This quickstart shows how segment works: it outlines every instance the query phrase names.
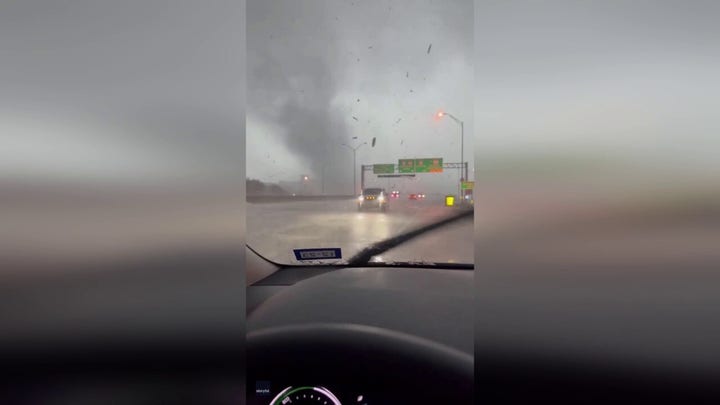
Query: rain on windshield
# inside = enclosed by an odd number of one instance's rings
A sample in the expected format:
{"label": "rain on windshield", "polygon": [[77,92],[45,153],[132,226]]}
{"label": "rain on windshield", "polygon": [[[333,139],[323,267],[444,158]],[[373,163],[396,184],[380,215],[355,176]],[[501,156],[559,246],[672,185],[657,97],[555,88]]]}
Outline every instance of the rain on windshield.
{"label": "rain on windshield", "polygon": [[[463,209],[472,209],[474,181],[472,79],[473,2],[467,1],[443,2],[424,1],[330,2],[302,1],[248,1],[247,8],[248,95],[247,100],[247,245],[268,259],[282,263],[299,264],[294,249],[339,248],[344,261],[370,245],[452,215]],[[432,231],[386,252],[375,261],[411,261],[473,263],[472,218]],[[383,197],[362,197],[365,189],[384,189]]]}

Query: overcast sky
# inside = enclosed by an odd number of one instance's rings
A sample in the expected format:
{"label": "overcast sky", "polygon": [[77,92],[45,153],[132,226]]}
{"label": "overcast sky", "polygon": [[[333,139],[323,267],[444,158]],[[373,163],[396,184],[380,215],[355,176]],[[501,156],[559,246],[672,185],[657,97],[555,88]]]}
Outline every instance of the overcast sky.
{"label": "overcast sky", "polygon": [[[447,162],[458,162],[460,158],[460,128],[450,119],[438,120],[433,116],[443,108],[465,121],[465,158],[472,166],[473,126],[473,3],[469,0],[447,1],[415,0],[347,1],[290,0],[284,1],[250,0],[247,5],[248,94],[247,131],[247,176],[267,180],[298,180],[301,174],[321,176],[325,165],[326,192],[347,192],[352,181],[352,152],[340,144],[356,145],[376,138],[375,148],[364,146],[357,151],[358,164],[396,163],[399,158],[441,157]],[[443,184],[456,188],[458,175],[456,171],[440,174],[428,174],[417,180],[427,187]]]}
{"label": "overcast sky", "polygon": [[610,157],[618,163],[631,161],[636,167],[654,171],[703,170],[720,168],[717,157],[720,146],[720,116],[717,111],[720,82],[717,75],[720,70],[720,2],[709,0],[677,1],[651,0],[584,1],[572,0],[540,1],[498,1],[476,1],[475,15],[476,75],[476,147],[483,158],[478,161],[480,167],[490,157],[505,157],[511,155],[569,154],[575,156]]}
{"label": "overcast sky", "polygon": [[244,140],[244,10],[242,2],[234,0],[192,1],[49,1],[23,0],[3,2],[0,8],[0,158],[0,179],[40,181],[117,181],[134,183],[159,180],[187,182],[237,181],[243,170]]}
{"label": "overcast sky", "polygon": [[[609,155],[648,160],[660,166],[719,167],[715,155],[720,145],[717,95],[720,91],[719,1],[501,1],[381,0],[374,1],[306,0],[251,0],[244,15],[241,2],[231,0],[154,2],[39,1],[4,2],[0,14],[0,112],[0,178],[150,179],[155,177],[205,180],[222,175],[229,179],[243,170],[242,157],[247,156],[247,176],[265,179],[296,179],[304,172],[317,176],[323,165],[337,188],[351,181],[351,153],[339,144],[377,139],[375,148],[363,147],[358,150],[358,163],[393,163],[404,157],[442,157],[449,161],[459,160],[458,127],[450,120],[435,121],[432,116],[442,108],[465,120],[466,149],[492,156],[544,151]],[[247,102],[247,155],[243,147],[244,98]],[[456,177],[446,173],[422,178],[450,181]],[[246,41],[248,50],[247,64],[241,52]]]}

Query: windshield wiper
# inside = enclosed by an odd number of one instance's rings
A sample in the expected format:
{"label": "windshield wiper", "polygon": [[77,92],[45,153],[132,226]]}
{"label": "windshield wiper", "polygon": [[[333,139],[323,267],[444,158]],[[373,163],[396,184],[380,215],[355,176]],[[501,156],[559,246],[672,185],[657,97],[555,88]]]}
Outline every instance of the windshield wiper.
{"label": "windshield wiper", "polygon": [[472,270],[474,267],[473,263],[438,262],[421,261],[371,261],[361,266],[364,267],[393,267],[416,268],[442,268],[443,270],[452,269]]}
{"label": "windshield wiper", "polygon": [[474,210],[471,208],[464,209],[459,213],[439,221],[416,229],[390,238],[373,244],[360,251],[347,262],[349,266],[364,266],[371,262],[372,257],[379,255],[422,234],[450,224],[474,215]]}

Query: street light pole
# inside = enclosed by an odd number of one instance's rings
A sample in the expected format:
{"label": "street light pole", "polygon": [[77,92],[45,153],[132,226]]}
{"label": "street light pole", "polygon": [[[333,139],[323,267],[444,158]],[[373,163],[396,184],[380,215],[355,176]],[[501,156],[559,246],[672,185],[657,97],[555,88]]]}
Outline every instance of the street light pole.
{"label": "street light pole", "polygon": [[463,178],[460,180],[464,181],[468,181],[468,170],[466,162],[465,163],[463,154],[464,140],[464,122],[462,121],[460,122],[461,128],[461,160],[462,166],[464,173]]}
{"label": "street light pole", "polygon": [[357,150],[353,149],[353,191],[356,195],[357,193],[356,180],[357,180],[356,171],[356,151]]}
{"label": "street light pole", "polygon": [[356,162],[356,151],[362,146],[366,144],[367,144],[367,142],[363,142],[354,148],[348,145],[343,143],[342,146],[346,146],[347,147],[353,151],[353,192],[357,194],[357,189],[356,185],[357,178],[356,171],[357,167]]}
{"label": "street light pole", "polygon": [[461,202],[464,202],[464,196],[462,196],[462,182],[467,180],[467,167],[464,161],[464,122],[456,117],[450,113],[446,112],[439,112],[438,117],[448,116],[460,125],[461,133],[461,138],[460,153],[461,157],[460,166],[460,172],[459,197],[461,198]]}

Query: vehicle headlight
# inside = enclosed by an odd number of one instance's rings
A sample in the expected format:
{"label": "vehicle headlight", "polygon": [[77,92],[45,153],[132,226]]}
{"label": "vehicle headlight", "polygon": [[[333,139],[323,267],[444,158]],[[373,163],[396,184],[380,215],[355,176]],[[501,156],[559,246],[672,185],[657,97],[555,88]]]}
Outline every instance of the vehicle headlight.
{"label": "vehicle headlight", "polygon": [[382,202],[385,200],[385,197],[383,196],[379,196],[378,199],[381,203]]}
{"label": "vehicle headlight", "polygon": [[359,196],[358,199],[358,201],[363,201],[363,196]]}

